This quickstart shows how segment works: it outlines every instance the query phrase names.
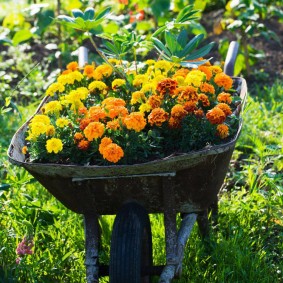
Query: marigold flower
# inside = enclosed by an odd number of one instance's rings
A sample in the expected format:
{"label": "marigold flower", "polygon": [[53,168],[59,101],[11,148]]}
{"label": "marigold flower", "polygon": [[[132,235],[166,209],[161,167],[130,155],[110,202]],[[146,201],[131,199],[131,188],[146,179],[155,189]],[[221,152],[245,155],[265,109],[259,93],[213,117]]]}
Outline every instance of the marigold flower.
{"label": "marigold flower", "polygon": [[46,129],[46,135],[49,136],[53,136],[55,133],[55,127],[52,125],[48,125]]}
{"label": "marigold flower", "polygon": [[110,105],[105,107],[105,111],[108,117],[111,117],[109,118],[113,119],[119,116],[124,117],[127,115],[128,115],[128,111],[126,107],[122,106]]}
{"label": "marigold flower", "polygon": [[147,79],[146,75],[142,74],[138,74],[140,75],[136,75],[133,81],[133,86],[138,87],[140,86],[147,81]]}
{"label": "marigold flower", "polygon": [[48,153],[50,153],[54,152],[56,154],[60,151],[64,150],[63,149],[63,144],[61,139],[56,138],[52,138],[48,140],[47,139],[46,145],[46,149]]}
{"label": "marigold flower", "polygon": [[123,79],[115,79],[112,83],[112,89],[115,90],[120,87],[126,84],[126,81]]}
{"label": "marigold flower", "polygon": [[177,94],[177,99],[178,103],[182,103],[181,104],[187,101],[197,102],[198,100],[198,95],[197,90],[195,87],[191,86],[187,86],[185,87],[180,87],[176,89],[175,94],[176,96]]}
{"label": "marigold flower", "polygon": [[90,83],[88,87],[88,89],[92,92],[96,91],[100,91],[100,92],[104,93],[105,90],[107,90],[107,86],[104,82],[100,81],[94,81]]}
{"label": "marigold flower", "polygon": [[41,122],[32,122],[34,123],[30,124],[30,127],[29,136],[25,139],[30,140],[35,140],[39,135],[44,134],[45,134],[49,125],[47,125]]}
{"label": "marigold flower", "polygon": [[174,78],[177,82],[179,87],[180,86],[186,86],[187,84],[185,82],[185,78],[182,76],[174,76]]}
{"label": "marigold flower", "polygon": [[181,119],[176,118],[172,117],[171,116],[168,122],[169,127],[172,128],[180,128],[181,124]]}
{"label": "marigold flower", "polygon": [[166,93],[170,93],[168,94],[173,95],[177,87],[178,83],[176,80],[170,78],[166,78],[162,80],[157,84],[157,86],[156,90],[162,95],[165,95]]}
{"label": "marigold flower", "polygon": [[151,108],[152,109],[157,108],[161,106],[162,98],[160,96],[156,95],[153,95],[149,97],[147,102],[148,104]]}
{"label": "marigold flower", "polygon": [[225,114],[227,116],[228,116],[232,114],[232,111],[230,107],[225,103],[220,103],[216,105],[216,107],[221,109]]}
{"label": "marigold flower", "polygon": [[105,128],[105,127],[103,123],[99,122],[92,122],[87,125],[83,132],[86,138],[90,141],[93,141],[91,140],[99,138],[104,134]]}
{"label": "marigold flower", "polygon": [[101,102],[101,104],[103,107],[116,106],[125,106],[126,104],[126,103],[123,99],[119,98],[111,97],[109,97],[105,99]]}
{"label": "marigold flower", "polygon": [[168,120],[169,115],[164,109],[160,108],[156,108],[152,110],[148,117],[148,121],[151,125],[151,126],[155,125],[157,126],[161,126],[164,122]]}
{"label": "marigold flower", "polygon": [[223,124],[219,124],[218,126],[217,124],[217,135],[222,139],[227,138],[225,137],[229,136],[229,127],[227,125]]}
{"label": "marigold flower", "polygon": [[209,67],[211,71],[215,74],[221,73],[222,72],[222,68],[220,66],[214,65]]}
{"label": "marigold flower", "polygon": [[79,127],[82,131],[83,130],[89,125],[90,122],[91,124],[91,119],[89,118],[83,118],[85,119],[81,119]]}
{"label": "marigold flower", "polygon": [[61,74],[64,75],[68,74],[72,72],[72,70],[64,70],[64,72],[63,70]]}
{"label": "marigold flower", "polygon": [[30,124],[37,123],[42,123],[46,125],[49,125],[50,123],[50,118],[46,115],[38,114],[34,116],[30,122]]}
{"label": "marigold flower", "polygon": [[57,92],[62,93],[65,89],[64,85],[60,83],[57,82],[52,84],[47,88],[46,93],[47,96],[52,96]]}
{"label": "marigold flower", "polygon": [[179,76],[180,76],[184,78],[186,77],[189,72],[189,69],[183,68],[179,69],[178,69],[173,76],[173,78],[177,79],[175,78]]}
{"label": "marigold flower", "polygon": [[124,156],[124,152],[122,148],[118,145],[114,143],[110,143],[112,144],[107,145],[104,149],[102,154],[104,159],[108,160],[109,162],[116,163]]}
{"label": "marigold flower", "polygon": [[126,126],[126,128],[130,130],[132,129],[136,131],[137,132],[139,132],[145,128],[146,124],[146,120],[144,117],[143,113],[139,112],[132,112],[132,113],[124,118],[123,122]]}
{"label": "marigold flower", "polygon": [[155,91],[155,86],[156,88],[155,84],[151,83],[146,83],[142,86],[141,91],[144,93],[154,93]]}
{"label": "marigold flower", "polygon": [[87,76],[88,78],[92,78],[93,77],[94,69],[95,68],[94,65],[85,65],[83,74]]}
{"label": "marigold flower", "polygon": [[77,131],[74,135],[74,139],[75,143],[83,139],[84,139],[84,137],[82,133],[78,132]]}
{"label": "marigold flower", "polygon": [[183,106],[185,110],[189,113],[195,112],[193,111],[196,110],[196,106],[197,102],[193,101],[189,101],[185,102]]}
{"label": "marigold flower", "polygon": [[229,93],[221,92],[223,93],[220,93],[217,97],[218,102],[227,103],[227,104],[231,104],[232,102],[231,94]]}
{"label": "marigold flower", "polygon": [[211,69],[210,68],[210,67],[202,65],[198,67],[198,70],[203,71],[201,72],[205,73],[207,81],[208,81],[212,78],[213,74]]}
{"label": "marigold flower", "polygon": [[104,109],[103,109],[99,106],[93,106],[89,108],[89,118],[93,121],[99,121],[100,119],[104,119],[106,117],[106,113],[105,113]]}
{"label": "marigold flower", "polygon": [[214,77],[214,82],[220,87],[224,87],[225,90],[228,90],[232,88],[233,82],[232,78],[224,73],[223,72],[221,73],[216,74],[215,79]]}
{"label": "marigold flower", "polygon": [[23,146],[22,148],[22,152],[23,154],[27,154],[28,150],[28,147],[27,146]]}
{"label": "marigold flower", "polygon": [[88,150],[89,146],[90,146],[90,142],[87,140],[83,139],[79,141],[77,146],[79,149],[84,151]]}
{"label": "marigold flower", "polygon": [[103,150],[104,152],[105,147],[112,143],[113,143],[112,139],[108,137],[105,137],[101,139],[101,142],[99,146],[99,150],[100,154],[104,155],[103,154]]}
{"label": "marigold flower", "polygon": [[180,120],[184,118],[188,113],[184,108],[182,105],[178,104],[177,104],[173,106],[171,110],[171,117],[173,117],[175,119],[180,119]]}
{"label": "marigold flower", "polygon": [[214,86],[208,83],[205,82],[200,85],[200,90],[205,93],[215,94],[215,90]]}
{"label": "marigold flower", "polygon": [[140,91],[136,91],[132,93],[132,97],[130,103],[133,105],[137,103],[142,103],[146,101],[146,98],[144,92]]}
{"label": "marigold flower", "polygon": [[218,107],[214,107],[214,108],[208,111],[206,115],[206,117],[211,124],[221,124],[225,121],[226,117],[225,113]]}
{"label": "marigold flower", "polygon": [[185,79],[185,82],[189,85],[195,86],[196,87],[200,87],[201,83],[205,81],[206,79],[206,74],[203,72],[199,70],[193,70],[189,72]]}
{"label": "marigold flower", "polygon": [[140,105],[139,110],[141,113],[150,112],[151,108],[152,109],[150,105],[148,103],[144,103]]}
{"label": "marigold flower", "polygon": [[95,80],[102,80],[105,76],[105,78],[110,77],[113,71],[112,67],[111,66],[107,64],[105,64],[98,66],[94,71],[93,76]]}
{"label": "marigold flower", "polygon": [[63,109],[61,103],[59,101],[55,100],[53,101],[51,101],[45,104],[43,108],[44,113],[46,114],[50,113],[51,114],[57,114]]}
{"label": "marigold flower", "polygon": [[159,69],[163,71],[163,72],[167,72],[169,71],[171,67],[171,63],[167,61],[164,60],[160,60],[156,62],[155,65],[155,69]]}
{"label": "marigold flower", "polygon": [[151,66],[155,64],[155,60],[149,59],[145,61],[145,65],[146,64],[149,66]]}
{"label": "marigold flower", "polygon": [[198,95],[199,99],[200,102],[201,100],[201,102],[203,106],[203,107],[207,107],[210,106],[210,102],[207,95],[206,95],[202,93]]}
{"label": "marigold flower", "polygon": [[83,116],[87,114],[88,112],[87,108],[84,106],[82,108],[81,106],[78,110],[78,114]]}
{"label": "marigold flower", "polygon": [[78,63],[74,61],[72,62],[70,62],[67,66],[67,70],[69,70],[74,71],[78,69]]}
{"label": "marigold flower", "polygon": [[120,128],[120,123],[118,119],[113,119],[115,120],[108,121],[106,125],[106,128],[112,130],[116,130]]}
{"label": "marigold flower", "polygon": [[204,117],[204,111],[201,109],[196,109],[195,111],[194,109],[194,114],[197,118],[201,118]]}

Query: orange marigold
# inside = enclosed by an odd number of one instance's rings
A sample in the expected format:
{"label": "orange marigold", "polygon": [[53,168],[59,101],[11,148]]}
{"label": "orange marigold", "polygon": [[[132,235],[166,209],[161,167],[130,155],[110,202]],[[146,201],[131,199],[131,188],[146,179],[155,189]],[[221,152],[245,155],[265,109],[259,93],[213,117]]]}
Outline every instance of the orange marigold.
{"label": "orange marigold", "polygon": [[78,110],[78,114],[82,116],[86,115],[88,112],[87,108],[84,106],[85,107],[80,107]]}
{"label": "orange marigold", "polygon": [[84,67],[84,71],[83,74],[85,75],[89,78],[93,77],[94,69],[94,65],[87,65]]}
{"label": "orange marigold", "polygon": [[103,106],[125,106],[126,104],[126,103],[123,99],[119,98],[111,97],[107,97],[109,98],[104,99],[101,104]]}
{"label": "orange marigold", "polygon": [[74,71],[78,69],[78,63],[74,61],[72,62],[70,62],[67,66],[67,70]]}
{"label": "orange marigold", "polygon": [[93,106],[89,108],[89,118],[93,121],[99,121],[100,119],[104,119],[106,116],[106,114],[104,110],[99,106]]}
{"label": "orange marigold", "polygon": [[177,104],[173,106],[171,110],[171,117],[173,117],[175,119],[180,119],[180,120],[184,118],[188,113],[184,108],[182,105],[178,104]]}
{"label": "orange marigold", "polygon": [[212,78],[213,75],[211,69],[207,66],[202,65],[198,67],[198,71],[199,70],[206,74],[206,77],[208,81]]}
{"label": "orange marigold", "polygon": [[188,86],[184,87],[178,87],[180,88],[176,89],[175,93],[178,97],[177,99],[179,104],[180,102],[181,104],[187,101],[190,101],[197,102],[198,100],[197,88],[196,88],[192,86]]}
{"label": "orange marigold", "polygon": [[214,86],[208,83],[205,82],[200,85],[200,89],[201,91],[206,93],[215,94],[215,90]]}
{"label": "orange marigold", "polygon": [[22,149],[22,153],[25,154],[29,151],[28,150],[27,146],[23,146]]}
{"label": "orange marigold", "polygon": [[214,107],[214,108],[208,111],[206,115],[206,117],[211,124],[221,124],[225,121],[226,117],[225,113],[218,107]]}
{"label": "orange marigold", "polygon": [[90,142],[86,140],[82,139],[84,140],[80,140],[77,146],[80,150],[86,151],[89,147],[90,146]]}
{"label": "orange marigold", "polygon": [[160,96],[156,95],[153,95],[149,97],[147,103],[150,105],[151,109],[157,108],[161,106],[162,98]]}
{"label": "orange marigold", "polygon": [[83,130],[88,126],[91,121],[91,119],[87,118],[82,119],[80,120],[80,124],[79,128],[82,130]]}
{"label": "orange marigold", "polygon": [[210,102],[207,95],[206,95],[202,93],[198,95],[199,99],[204,107],[206,107],[210,106]]}
{"label": "orange marigold", "polygon": [[76,143],[84,138],[83,134],[79,132],[76,132],[74,135],[74,139],[75,143]]}
{"label": "orange marigold", "polygon": [[63,75],[68,74],[72,72],[71,70],[64,70],[61,74]]}
{"label": "orange marigold", "polygon": [[100,154],[103,154],[103,152],[106,146],[107,146],[112,143],[112,139],[107,137],[105,137],[101,139],[101,142],[99,146],[99,150]]}
{"label": "orange marigold", "polygon": [[197,109],[194,111],[194,115],[198,118],[200,118],[204,117],[204,111],[201,109]]}
{"label": "orange marigold", "polygon": [[124,156],[124,152],[122,148],[118,145],[114,143],[110,143],[109,145],[105,146],[105,147],[102,154],[104,159],[108,160],[109,162],[116,163]]}
{"label": "orange marigold", "polygon": [[170,128],[180,128],[181,124],[181,120],[179,119],[173,118],[175,117],[170,117],[169,121],[168,122]]}
{"label": "orange marigold", "polygon": [[156,126],[161,126],[162,124],[163,123],[168,120],[169,115],[164,109],[160,108],[156,108],[152,110],[148,117],[148,121],[153,127],[154,123]]}
{"label": "orange marigold", "polygon": [[183,68],[179,69],[178,69],[173,76],[173,78],[179,76],[181,76],[185,78],[189,72],[189,69]]}
{"label": "orange marigold", "polygon": [[139,132],[145,128],[146,124],[146,120],[144,117],[143,113],[139,112],[132,112],[131,114],[125,117],[123,121],[127,128],[127,129],[131,130],[130,129],[136,130],[134,131]]}
{"label": "orange marigold", "polygon": [[105,128],[105,127],[103,123],[99,122],[92,122],[88,124],[88,125],[84,130],[84,134],[86,138],[90,141],[93,141],[91,140],[99,138],[104,134]]}
{"label": "orange marigold", "polygon": [[170,78],[166,78],[162,80],[157,84],[156,90],[162,95],[164,95],[169,92],[170,95],[174,95],[174,93],[177,87],[178,83],[176,80]]}
{"label": "orange marigold", "polygon": [[225,90],[230,90],[228,89],[232,88],[233,82],[232,78],[224,73],[222,72],[217,74],[216,75],[214,79],[214,82],[220,87],[224,87]]}
{"label": "orange marigold", "polygon": [[118,119],[113,119],[115,120],[108,121],[106,125],[106,128],[112,130],[118,130],[116,129],[120,128],[120,123]]}
{"label": "orange marigold", "polygon": [[219,108],[226,114],[224,115],[228,116],[232,114],[232,110],[231,110],[230,106],[225,103],[220,103],[215,106]]}
{"label": "orange marigold", "polygon": [[119,116],[124,117],[128,114],[128,111],[126,107],[122,106],[110,106],[112,105],[105,107],[105,109],[107,116],[111,118],[111,119],[115,119],[114,118]]}
{"label": "orange marigold", "polygon": [[229,134],[229,127],[227,125],[223,124],[219,124],[217,127],[217,135],[222,139],[226,138]]}
{"label": "orange marigold", "polygon": [[187,101],[189,102],[185,102],[185,104],[183,106],[185,110],[189,113],[195,112],[193,111],[196,110],[196,102],[192,101]]}
{"label": "orange marigold", "polygon": [[221,93],[217,96],[217,100],[220,102],[224,103],[231,104],[232,100],[231,95],[232,94],[223,92]]}

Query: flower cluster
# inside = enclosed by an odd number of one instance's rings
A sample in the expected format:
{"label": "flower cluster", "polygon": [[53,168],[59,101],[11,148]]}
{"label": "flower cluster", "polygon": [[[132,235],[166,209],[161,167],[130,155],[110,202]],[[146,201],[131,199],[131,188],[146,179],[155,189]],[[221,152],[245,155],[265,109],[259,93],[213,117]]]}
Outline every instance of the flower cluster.
{"label": "flower cluster", "polygon": [[233,80],[222,71],[221,67],[212,65],[208,62],[195,69],[185,68],[177,64],[161,60],[149,60],[134,66],[129,63],[109,58],[110,65],[105,63],[99,66],[89,65],[79,68],[77,62],[72,62],[67,65],[67,69],[58,76],[57,81],[51,84],[46,91],[47,101],[36,115],[29,122],[25,145],[22,150],[28,161],[87,164],[131,164],[160,158],[175,152],[188,152],[192,150],[198,150],[208,145],[214,145],[229,140],[237,129],[237,118],[233,113],[236,107],[235,103],[238,99],[233,90]]}
{"label": "flower cluster", "polygon": [[18,245],[16,249],[16,253],[19,257],[16,259],[16,263],[19,264],[24,256],[27,255],[31,255],[35,252],[32,249],[34,246],[33,238],[31,236],[27,236],[22,239],[22,240]]}

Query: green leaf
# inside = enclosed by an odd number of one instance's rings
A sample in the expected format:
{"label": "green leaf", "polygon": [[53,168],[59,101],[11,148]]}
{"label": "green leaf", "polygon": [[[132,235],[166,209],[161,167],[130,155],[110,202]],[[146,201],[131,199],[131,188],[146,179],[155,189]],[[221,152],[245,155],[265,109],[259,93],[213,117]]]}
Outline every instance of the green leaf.
{"label": "green leaf", "polygon": [[165,30],[166,30],[166,26],[163,26],[161,27],[155,31],[152,35],[152,37],[155,37],[161,33]]}
{"label": "green leaf", "polygon": [[8,184],[7,184],[3,183],[5,184],[0,184],[0,190],[7,191],[10,187],[12,185]]}
{"label": "green leaf", "polygon": [[168,31],[165,31],[165,39],[167,47],[168,47],[172,54],[177,50],[177,41],[174,35]]}
{"label": "green leaf", "polygon": [[56,18],[59,20],[61,20],[67,22],[73,23],[74,21],[75,20],[71,17],[64,15],[60,15]]}
{"label": "green leaf", "polygon": [[239,75],[242,70],[245,69],[245,56],[242,54],[238,54],[238,55],[235,62],[234,70],[234,74],[235,76]]}
{"label": "green leaf", "polygon": [[72,13],[75,18],[81,17],[79,18],[84,18],[84,13],[79,9],[74,9],[73,8]]}
{"label": "green leaf", "polygon": [[204,56],[209,53],[213,46],[214,46],[214,42],[212,42],[207,45],[201,48],[185,58],[187,60],[192,60],[197,59]]}
{"label": "green leaf", "polygon": [[107,7],[107,8],[100,12],[95,18],[95,20],[99,20],[104,18],[108,15],[111,10],[111,7]]}
{"label": "green leaf", "polygon": [[17,31],[12,40],[14,46],[16,46],[21,43],[28,40],[32,37],[33,37],[33,34],[29,31],[31,30],[21,30]]}
{"label": "green leaf", "polygon": [[153,43],[154,41],[155,47],[156,47],[166,54],[166,55],[170,57],[171,55],[170,51],[167,49],[161,41],[154,37],[152,37]]}
{"label": "green leaf", "polygon": [[154,0],[153,2],[152,0],[151,7],[152,11],[155,18],[157,19],[163,14],[169,11],[170,5],[170,0]]}
{"label": "green leaf", "polygon": [[182,48],[184,48],[186,45],[188,37],[188,34],[186,30],[184,29],[182,29],[177,38],[177,42],[179,43]]}
{"label": "green leaf", "polygon": [[116,46],[107,41],[103,41],[104,45],[111,51],[115,54],[119,54],[119,51],[116,47]]}
{"label": "green leaf", "polygon": [[11,40],[7,38],[1,37],[0,38],[0,44],[5,44],[12,45],[13,44]]}
{"label": "green leaf", "polygon": [[93,8],[89,7],[84,11],[84,17],[83,15],[84,20],[92,20],[94,19],[95,11]]}
{"label": "green leaf", "polygon": [[204,35],[202,34],[200,34],[196,36],[191,40],[190,40],[184,48],[182,52],[180,54],[181,57],[185,57],[186,56],[190,53],[198,46],[200,42],[203,39]]}

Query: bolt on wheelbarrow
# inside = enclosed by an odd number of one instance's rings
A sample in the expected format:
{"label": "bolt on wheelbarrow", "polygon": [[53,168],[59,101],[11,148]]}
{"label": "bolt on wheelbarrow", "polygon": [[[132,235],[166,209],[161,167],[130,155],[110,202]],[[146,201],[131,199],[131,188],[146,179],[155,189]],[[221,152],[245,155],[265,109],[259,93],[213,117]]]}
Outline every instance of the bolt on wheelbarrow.
{"label": "bolt on wheelbarrow", "polygon": [[[201,235],[205,236],[208,232],[208,208],[212,205],[217,203],[217,195],[223,183],[235,145],[240,133],[242,124],[240,119],[238,131],[231,141],[219,145],[207,147],[201,150],[183,154],[173,155],[162,159],[133,165],[97,166],[84,166],[60,164],[30,163],[25,161],[25,157],[21,150],[24,145],[29,120],[17,131],[12,140],[8,152],[9,159],[12,163],[23,167],[33,175],[46,189],[69,209],[84,216],[85,224],[85,242],[86,256],[85,260],[87,283],[99,282],[99,277],[109,275],[111,283],[142,283],[150,282],[151,275],[160,275],[159,282],[170,283],[173,279],[181,276],[183,259],[185,247],[195,222],[199,225]],[[152,258],[152,237],[149,217],[151,213],[164,213],[165,238],[166,246],[166,264],[162,266],[154,266]],[[99,265],[99,250],[100,236],[99,215],[116,215],[112,233],[110,253],[110,262],[108,266]],[[235,114],[239,116],[245,102],[247,91],[245,79],[233,76],[233,86],[242,101],[235,110]],[[232,77],[238,47],[237,43],[231,42],[225,63],[224,71]],[[80,64],[84,64],[87,60],[86,48],[81,48]],[[182,216],[180,228],[177,230],[176,216],[180,212]]]}

